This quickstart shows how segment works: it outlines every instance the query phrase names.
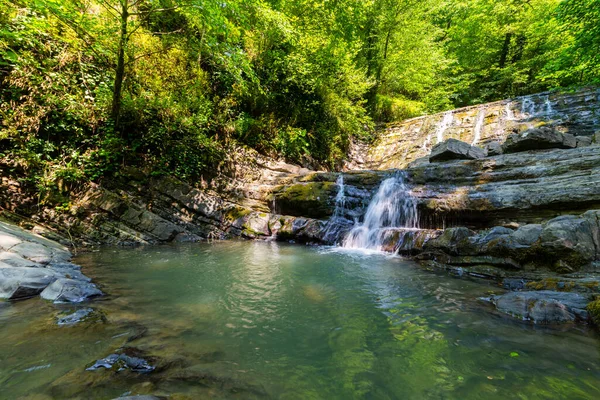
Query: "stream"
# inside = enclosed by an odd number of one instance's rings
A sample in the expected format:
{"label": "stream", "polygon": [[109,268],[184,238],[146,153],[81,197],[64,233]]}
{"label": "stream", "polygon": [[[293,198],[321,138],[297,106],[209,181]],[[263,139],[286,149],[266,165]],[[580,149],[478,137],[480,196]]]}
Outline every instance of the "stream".
{"label": "stream", "polygon": [[[57,326],[55,315],[77,309],[71,305],[54,305],[37,298],[11,304],[0,302],[0,399],[109,399],[129,394],[180,395],[172,398],[243,399],[262,398],[285,399],[600,399],[600,340],[591,328],[575,326],[557,328],[538,326],[495,313],[480,297],[501,289],[491,283],[454,278],[444,273],[426,272],[416,264],[400,257],[359,250],[291,245],[286,243],[233,241],[227,242],[115,249],[109,248],[81,255],[74,259],[108,296],[79,307],[93,307],[103,318],[70,326]],[[109,370],[86,371],[87,366],[123,347],[138,352],[157,369],[149,374]]]}

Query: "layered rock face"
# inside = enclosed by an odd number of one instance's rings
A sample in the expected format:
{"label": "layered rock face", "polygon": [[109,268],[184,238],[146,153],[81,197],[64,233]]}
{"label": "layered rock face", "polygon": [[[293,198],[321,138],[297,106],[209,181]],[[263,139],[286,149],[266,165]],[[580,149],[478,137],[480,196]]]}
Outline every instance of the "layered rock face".
{"label": "layered rock face", "polygon": [[570,94],[552,93],[544,93],[459,109],[391,124],[385,128],[373,145],[362,145],[357,143],[352,150],[350,159],[346,166],[346,170],[404,168],[417,159],[427,157],[435,144],[451,138],[484,148],[495,143],[503,143],[514,130],[521,131],[542,125],[558,127],[561,132],[584,138],[592,139],[600,129],[600,88],[587,88]]}

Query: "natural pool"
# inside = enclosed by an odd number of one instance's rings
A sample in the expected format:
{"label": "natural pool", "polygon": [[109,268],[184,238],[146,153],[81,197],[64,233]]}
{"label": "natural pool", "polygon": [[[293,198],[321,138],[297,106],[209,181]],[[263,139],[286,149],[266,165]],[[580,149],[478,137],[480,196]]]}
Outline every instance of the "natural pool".
{"label": "natural pool", "polygon": [[[105,314],[107,322],[83,323],[73,326],[56,326],[55,314],[74,309],[71,305],[59,307],[37,299],[10,304],[0,303],[0,399],[110,399],[127,393],[138,394],[172,395],[176,399],[274,398],[279,399],[600,399],[600,341],[598,335],[585,327],[554,328],[535,326],[498,315],[477,298],[498,287],[425,271],[413,263],[397,257],[269,242],[224,242],[218,243],[103,250],[82,255],[75,260],[110,295],[90,304]],[[158,368],[146,376],[128,371],[86,371],[85,367],[123,347],[136,351]]]}

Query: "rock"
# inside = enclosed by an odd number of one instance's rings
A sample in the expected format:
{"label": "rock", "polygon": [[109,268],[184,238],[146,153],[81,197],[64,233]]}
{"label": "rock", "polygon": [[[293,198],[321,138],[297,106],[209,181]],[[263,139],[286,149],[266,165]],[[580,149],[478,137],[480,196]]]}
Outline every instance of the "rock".
{"label": "rock", "polygon": [[432,149],[429,159],[430,162],[436,162],[460,159],[463,160],[484,158],[485,154],[483,150],[477,147],[472,146],[467,143],[454,139],[447,139],[446,141],[436,144]]}
{"label": "rock", "polygon": [[91,308],[84,308],[76,311],[72,313],[67,315],[57,316],[57,324],[61,326],[67,325],[74,325],[78,323],[93,320],[91,319],[105,320],[104,316],[96,312]]}
{"label": "rock", "polygon": [[34,261],[28,260],[24,258],[18,254],[13,252],[3,251],[0,254],[0,262],[7,265],[15,267],[42,267],[42,265]]}
{"label": "rock", "polygon": [[81,267],[75,264],[70,263],[53,263],[45,267],[56,272],[62,276],[62,277],[82,281],[90,282],[92,279],[84,275],[81,271]]}
{"label": "rock", "polygon": [[127,354],[111,354],[105,358],[98,360],[92,365],[85,370],[94,371],[101,369],[110,369],[119,372],[125,370],[129,370],[140,373],[149,373],[154,371],[155,367],[151,365],[145,360],[141,358],[125,355]]}
{"label": "rock", "polygon": [[442,251],[450,255],[463,255],[474,254],[474,244],[469,239],[476,235],[474,231],[472,231],[465,227],[458,227],[454,228],[449,228],[444,231],[441,236],[428,241],[424,246],[424,250],[429,251]]}
{"label": "rock", "polygon": [[588,136],[577,136],[576,139],[576,147],[583,147],[590,146],[592,143],[592,137]]}
{"label": "rock", "polygon": [[22,240],[15,236],[6,232],[4,232],[0,231],[0,250],[6,250],[7,252],[11,248],[18,244],[22,243]]}
{"label": "rock", "polygon": [[21,299],[32,297],[37,295],[45,289],[52,283],[56,281],[59,275],[52,271],[44,268],[18,267],[0,267],[0,298],[8,299],[12,300]]}
{"label": "rock", "polygon": [[114,399],[112,400],[160,400],[165,398],[163,398],[150,395],[134,395],[132,396],[119,397]]}
{"label": "rock", "polygon": [[62,251],[57,249],[52,249],[39,243],[31,242],[23,242],[11,248],[11,251],[16,253],[27,259],[44,265],[54,261],[57,262],[64,262],[70,260],[71,255],[67,250]]}
{"label": "rock", "polygon": [[502,144],[499,142],[491,142],[486,145],[485,150],[487,156],[492,156],[499,155],[503,154]]}
{"label": "rock", "polygon": [[542,253],[547,260],[554,262],[555,269],[565,270],[565,265],[569,267],[566,271],[570,273],[569,269],[577,270],[591,263],[596,257],[596,245],[594,237],[599,235],[597,226],[591,223],[588,219],[570,215],[555,218],[549,221],[542,226],[542,231],[540,237],[540,246]]}
{"label": "rock", "polygon": [[550,127],[543,126],[543,127],[530,129],[518,134],[509,135],[502,147],[504,154],[519,152],[534,150],[551,149],[555,148],[560,149],[576,148],[576,141],[574,136],[569,134],[564,134]]}
{"label": "rock", "polygon": [[542,230],[542,225],[538,224],[529,224],[519,227],[514,233],[510,233],[512,237],[518,245],[526,246],[530,246],[539,240]]}
{"label": "rock", "polygon": [[93,283],[73,279],[61,278],[56,280],[45,289],[42,291],[41,296],[44,299],[56,302],[70,302],[75,303],[82,302],[94,297],[100,296],[103,294]]}
{"label": "rock", "polygon": [[266,236],[270,236],[271,234],[269,227],[269,215],[264,213],[253,213],[247,216],[242,217],[243,222],[241,225],[242,231],[251,235]]}
{"label": "rock", "polygon": [[588,315],[586,309],[589,299],[585,295],[575,293],[548,291],[534,291],[530,292],[512,292],[502,295],[493,296],[489,299],[496,307],[500,311],[518,318],[544,324],[565,323],[579,321],[587,321]]}

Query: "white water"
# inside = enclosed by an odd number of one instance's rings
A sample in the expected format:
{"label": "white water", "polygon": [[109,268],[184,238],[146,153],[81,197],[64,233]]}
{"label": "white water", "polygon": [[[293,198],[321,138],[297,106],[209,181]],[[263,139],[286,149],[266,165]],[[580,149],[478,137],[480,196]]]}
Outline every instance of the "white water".
{"label": "white water", "polygon": [[551,116],[554,112],[552,105],[549,99],[549,96],[546,96],[545,99],[544,103],[546,108],[546,114],[549,116]]}
{"label": "white water", "polygon": [[404,173],[399,173],[395,176],[384,180],[367,208],[363,223],[357,223],[342,243],[344,248],[380,250],[386,235],[389,231],[401,228],[408,229],[418,229],[418,222],[417,203],[405,181],[406,177]]}
{"label": "white water", "polygon": [[506,105],[505,109],[506,119],[506,120],[510,121],[514,121],[515,119],[515,117],[512,108],[512,102],[509,101]]}
{"label": "white water", "polygon": [[479,111],[474,129],[474,137],[473,141],[470,145],[475,146],[480,140],[484,122],[485,119],[486,109],[484,108]]}
{"label": "white water", "polygon": [[335,207],[334,211],[333,218],[337,218],[342,217],[345,209],[346,198],[345,195],[345,188],[343,174],[340,174],[336,180],[336,184],[338,187],[338,192],[335,199]]}
{"label": "white water", "polygon": [[450,112],[446,112],[448,113],[445,113],[443,118],[437,127],[436,131],[437,143],[443,142],[444,138],[444,134],[445,132],[452,123],[453,121],[453,114]]}

